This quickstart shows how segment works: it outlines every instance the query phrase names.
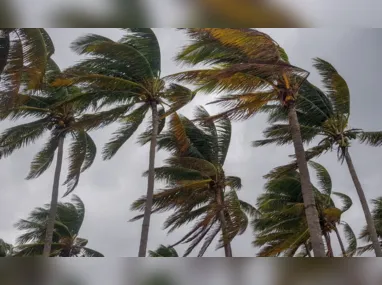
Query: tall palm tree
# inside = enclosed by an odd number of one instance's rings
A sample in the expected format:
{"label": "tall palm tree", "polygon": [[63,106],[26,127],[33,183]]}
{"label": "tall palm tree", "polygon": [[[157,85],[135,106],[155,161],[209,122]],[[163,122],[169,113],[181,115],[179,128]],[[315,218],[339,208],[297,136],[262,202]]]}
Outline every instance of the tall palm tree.
{"label": "tall palm tree", "polygon": [[[202,256],[217,235],[221,232],[221,237],[218,248],[224,247],[226,257],[232,257],[231,241],[236,235],[241,234],[246,230],[248,223],[248,216],[254,216],[256,211],[252,206],[238,198],[236,191],[241,188],[241,178],[233,176],[225,176],[224,165],[228,151],[231,137],[231,124],[229,119],[223,117],[217,122],[206,122],[200,119],[210,117],[209,113],[202,107],[197,107],[195,116],[199,123],[199,127],[185,117],[174,114],[170,122],[170,129],[159,137],[157,146],[171,152],[172,156],[166,160],[166,165],[155,169],[156,179],[165,181],[168,187],[154,194],[153,203],[153,212],[160,212],[171,210],[176,210],[165,222],[164,227],[171,232],[181,226],[191,222],[196,223],[193,227],[182,239],[172,246],[182,243],[191,243],[183,256],[187,256],[205,239],[197,256]],[[143,197],[132,204],[132,210],[143,210],[146,197]],[[141,215],[132,220],[140,219]]]}
{"label": "tall palm tree", "polygon": [[99,111],[102,107],[108,109],[83,118],[81,125],[91,129],[103,127],[113,122],[118,121],[123,125],[116,131],[111,141],[103,149],[103,159],[111,159],[138,128],[144,120],[148,111],[151,110],[151,127],[140,136],[140,141],[143,145],[150,141],[149,170],[147,192],[147,200],[142,227],[138,257],[144,257],[146,253],[152,204],[152,197],[154,189],[154,176],[155,152],[157,141],[157,136],[165,126],[165,117],[181,108],[194,98],[195,93],[187,88],[177,84],[166,85],[161,77],[161,55],[159,43],[153,31],[145,28],[123,29],[127,33],[117,42],[99,35],[92,34],[81,37],[72,44],[72,49],[81,55],[90,55],[90,57],[70,68],[66,72],[66,78],[58,80],[55,84],[60,86],[78,84],[88,92],[73,99],[85,106],[91,106]]}
{"label": "tall palm tree", "polygon": [[[376,229],[376,230],[379,240],[380,245],[382,246],[382,197],[378,197],[378,198],[372,200],[373,207],[372,211],[372,215]],[[367,226],[366,224],[362,230],[359,236],[359,239],[361,239],[366,242],[371,242],[371,236]],[[368,251],[372,251],[374,249],[373,244],[374,243],[370,243],[357,249],[357,254],[360,255]]]}
{"label": "tall palm tree", "polygon": [[[292,170],[277,178],[270,179],[265,186],[266,192],[258,197],[257,208],[261,213],[253,222],[256,237],[253,243],[256,247],[261,247],[258,256],[296,256],[310,256],[311,246],[309,234],[303,210],[304,205],[302,200],[300,176],[298,172]],[[332,184],[330,176],[326,169],[321,165],[310,160],[309,164],[316,172],[319,188],[314,187],[322,234],[326,242],[328,256],[333,256],[330,233],[334,231],[339,242],[343,256],[351,256],[355,253],[357,244],[355,236],[350,226],[345,222],[341,220],[341,215],[348,210],[352,205],[352,200],[347,195],[337,192],[332,192]],[[338,230],[337,224],[343,225],[346,238],[348,242],[348,247],[346,250]],[[332,193],[343,201],[343,205],[340,209],[336,207],[331,197]]]}
{"label": "tall palm tree", "polygon": [[[79,232],[83,223],[85,215],[85,207],[81,199],[74,194],[71,203],[58,203],[53,234],[53,241],[50,254],[51,257],[104,257],[101,253],[87,247],[88,240],[79,237]],[[19,257],[42,255],[44,248],[44,242],[47,230],[47,223],[50,213],[50,205],[48,204],[43,207],[35,208],[30,214],[27,219],[22,219],[15,224],[16,228],[25,232],[17,238],[17,244],[14,256]]]}
{"label": "tall palm tree", "polygon": [[173,247],[169,246],[160,245],[155,251],[149,251],[149,256],[152,257],[179,257],[177,252]]}
{"label": "tall palm tree", "polygon": [[[366,132],[361,129],[349,128],[350,110],[350,92],[347,84],[344,79],[331,64],[317,57],[314,61],[314,65],[320,74],[325,88],[325,93],[313,85],[307,86],[300,91],[303,95],[298,103],[298,116],[301,123],[302,139],[309,144],[314,138],[319,138],[320,142],[306,151],[306,158],[311,159],[333,149],[337,149],[338,158],[340,162],[346,161],[351,176],[361,203],[376,256],[381,257],[382,253],[374,223],[365,195],[364,191],[360,182],[350,155],[349,149],[351,140],[358,140],[359,142],[368,144],[372,146],[382,146],[382,131],[370,132]],[[274,143],[279,145],[291,143],[292,139],[287,121],[287,114],[283,110],[276,108],[266,110],[271,112],[270,120],[273,124],[264,131],[266,139],[254,142],[254,146],[260,146]],[[291,164],[278,168],[269,175],[274,176],[286,170],[297,167],[296,161]]]}
{"label": "tall palm tree", "polygon": [[14,246],[11,244],[7,243],[2,239],[0,239],[0,257],[7,257],[12,256],[14,250]]}
{"label": "tall palm tree", "polygon": [[49,60],[46,70],[44,87],[37,96],[31,92],[18,95],[18,100],[24,103],[17,107],[9,109],[7,112],[0,113],[2,119],[8,118],[13,120],[29,118],[34,119],[30,122],[18,125],[5,130],[0,136],[0,159],[8,157],[16,150],[31,144],[48,132],[50,133],[50,137],[44,147],[33,159],[27,179],[33,179],[38,177],[46,171],[52,163],[55,155],[57,151],[57,158],[50,205],[51,207],[47,228],[44,252],[44,256],[48,257],[50,253],[58,199],[60,178],[63,158],[64,146],[64,140],[71,134],[72,140],[69,152],[69,171],[65,183],[68,189],[64,195],[65,196],[72,192],[78,184],[81,173],[91,166],[96,156],[96,146],[89,134],[82,128],[75,124],[79,116],[83,110],[73,103],[62,103],[62,101],[78,94],[79,90],[75,88],[65,88],[49,87],[49,84],[60,74],[60,70],[53,60]]}
{"label": "tall palm tree", "polygon": [[217,103],[227,110],[209,119],[214,119],[225,116],[235,120],[243,120],[252,117],[265,105],[272,103],[280,104],[288,113],[289,124],[301,176],[302,188],[306,215],[315,257],[325,257],[324,245],[320,233],[320,226],[307,164],[298,121],[295,102],[298,97],[299,89],[310,73],[290,64],[284,50],[268,35],[250,28],[242,29],[193,28],[185,30],[192,40],[177,56],[177,60],[183,63],[191,65],[202,64],[208,64],[209,68],[178,73],[169,77],[182,81],[196,84],[203,90],[209,93],[214,91],[221,92],[231,92],[230,95],[222,96],[217,100],[210,103]]}
{"label": "tall palm tree", "polygon": [[45,29],[35,28],[1,28],[0,33],[0,111],[11,107],[18,103],[17,96],[21,87],[33,90],[40,88],[48,61],[55,50],[51,39]]}

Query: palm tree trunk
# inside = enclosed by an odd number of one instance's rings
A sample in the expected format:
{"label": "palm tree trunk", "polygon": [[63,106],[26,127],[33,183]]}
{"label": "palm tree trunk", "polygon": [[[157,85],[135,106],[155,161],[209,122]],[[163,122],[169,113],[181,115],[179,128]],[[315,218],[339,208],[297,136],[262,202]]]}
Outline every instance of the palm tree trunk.
{"label": "palm tree trunk", "polygon": [[326,242],[328,250],[327,255],[329,257],[333,257],[333,250],[331,245],[331,241],[329,233],[324,233],[324,235]]}
{"label": "palm tree trunk", "polygon": [[377,234],[373,218],[372,217],[363,189],[357,175],[356,171],[349,153],[347,148],[345,152],[345,157],[348,167],[351,176],[354,184],[361,203],[366,220],[370,236],[376,256],[377,257],[382,257],[382,253]]}
{"label": "palm tree trunk", "polygon": [[288,110],[288,114],[290,127],[295,151],[296,158],[299,170],[301,179],[301,185],[306,217],[310,235],[310,238],[314,255],[314,257],[325,257],[325,250],[321,234],[321,228],[319,222],[318,213],[315,205],[315,201],[313,193],[313,188],[311,182],[307,164],[298,120],[295,105],[294,103],[290,103]]}
{"label": "palm tree trunk", "polygon": [[61,170],[62,166],[63,156],[64,136],[60,136],[58,146],[57,159],[55,172],[51,199],[49,217],[48,217],[46,234],[43,252],[43,257],[49,257],[50,255],[54,229],[58,203],[59,185]]}
{"label": "palm tree trunk", "polygon": [[217,189],[216,194],[216,199],[217,203],[221,210],[219,212],[219,218],[221,225],[222,229],[223,241],[224,243],[225,257],[232,257],[232,251],[230,242],[227,242],[228,237],[227,236],[227,225],[226,220],[224,214],[224,207],[223,198],[223,193],[222,189]]}
{"label": "palm tree trunk", "polygon": [[149,159],[149,163],[148,184],[146,198],[146,202],[143,220],[141,234],[139,250],[138,257],[145,257],[146,255],[148,239],[149,230],[151,214],[152,206],[153,202],[154,182],[155,155],[156,153],[157,137],[159,121],[158,114],[157,106],[157,102],[153,101],[151,104],[152,112],[152,130],[153,128],[150,147]]}
{"label": "palm tree trunk", "polygon": [[342,239],[340,235],[337,227],[335,226],[337,225],[333,225],[333,228],[335,232],[341,248],[342,254],[343,252],[343,257],[347,257],[346,252]]}

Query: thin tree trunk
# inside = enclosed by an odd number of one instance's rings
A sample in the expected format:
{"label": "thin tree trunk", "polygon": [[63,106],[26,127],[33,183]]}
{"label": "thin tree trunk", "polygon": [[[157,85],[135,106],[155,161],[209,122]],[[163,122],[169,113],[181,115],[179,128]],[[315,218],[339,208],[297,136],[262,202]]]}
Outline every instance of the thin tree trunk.
{"label": "thin tree trunk", "polygon": [[336,226],[337,225],[333,225],[333,228],[335,232],[341,248],[342,254],[343,252],[343,257],[347,257],[346,252],[342,239]]}
{"label": "thin tree trunk", "polygon": [[312,257],[307,243],[304,243],[304,244],[308,257]]}
{"label": "thin tree trunk", "polygon": [[331,245],[331,241],[329,233],[325,233],[324,235],[328,250],[327,256],[329,257],[333,257],[333,250]]}
{"label": "thin tree trunk", "polygon": [[62,165],[63,157],[64,137],[62,135],[59,139],[57,155],[56,169],[55,170],[53,186],[51,199],[49,215],[47,223],[47,227],[45,240],[43,252],[43,257],[49,257],[50,255],[54,229],[58,203],[59,185],[61,171]]}
{"label": "thin tree trunk", "polygon": [[156,153],[157,137],[159,121],[158,115],[157,104],[154,100],[151,104],[152,112],[152,130],[153,128],[150,147],[149,160],[148,186],[147,189],[146,202],[143,220],[141,234],[139,250],[138,257],[145,257],[146,255],[148,239],[149,230],[151,214],[152,206],[153,202],[154,182],[155,155]]}
{"label": "thin tree trunk", "polygon": [[223,193],[222,189],[217,189],[216,194],[216,199],[217,203],[221,209],[219,212],[219,219],[221,223],[223,239],[224,244],[225,256],[228,257],[232,257],[232,251],[230,242],[227,242],[228,237],[227,236],[227,225],[226,220],[224,214],[224,207],[223,198]]}
{"label": "thin tree trunk", "polygon": [[363,189],[357,175],[356,171],[349,153],[347,149],[345,153],[345,157],[348,167],[349,171],[355,186],[358,195],[361,203],[366,220],[368,229],[373,246],[376,256],[377,257],[382,257],[382,253],[377,234],[373,218],[372,217]]}
{"label": "thin tree trunk", "polygon": [[295,152],[296,158],[300,174],[301,180],[301,185],[306,217],[310,235],[310,238],[314,255],[314,257],[325,257],[325,250],[321,234],[321,228],[319,222],[318,213],[315,205],[315,201],[313,193],[313,188],[311,183],[303,145],[300,129],[294,102],[289,105],[288,112],[289,121]]}

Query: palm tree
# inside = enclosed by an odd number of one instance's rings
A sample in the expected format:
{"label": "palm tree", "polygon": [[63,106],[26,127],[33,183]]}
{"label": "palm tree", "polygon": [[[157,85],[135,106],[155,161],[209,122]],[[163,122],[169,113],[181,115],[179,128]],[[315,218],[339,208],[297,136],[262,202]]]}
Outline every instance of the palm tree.
{"label": "palm tree", "polygon": [[309,75],[307,71],[291,65],[285,52],[272,38],[261,32],[250,28],[240,29],[195,28],[186,30],[193,41],[184,48],[177,56],[177,60],[190,65],[202,64],[213,65],[206,69],[193,70],[176,74],[169,77],[182,81],[196,84],[203,90],[209,93],[214,91],[221,92],[231,92],[230,95],[222,96],[217,100],[210,103],[217,103],[227,110],[209,119],[216,119],[225,115],[234,120],[242,120],[250,118],[266,105],[270,103],[279,103],[288,112],[289,124],[301,176],[303,199],[314,253],[315,257],[325,257],[324,245],[321,236],[320,226],[307,164],[298,121],[295,102],[298,97],[298,90]]}
{"label": "palm tree", "polygon": [[2,119],[9,118],[13,120],[24,118],[34,118],[31,122],[18,125],[5,130],[0,136],[0,159],[8,157],[16,150],[33,143],[47,132],[50,132],[50,138],[43,148],[33,159],[27,179],[33,179],[38,177],[44,173],[52,163],[56,152],[57,152],[57,158],[51,200],[51,207],[46,236],[44,254],[45,258],[49,256],[52,240],[58,199],[60,178],[63,158],[64,146],[64,142],[68,134],[72,136],[72,141],[69,152],[69,171],[65,183],[68,189],[64,195],[65,196],[72,192],[78,184],[81,173],[91,166],[96,156],[96,146],[89,134],[75,122],[83,110],[73,103],[62,103],[62,101],[78,94],[79,90],[75,88],[65,88],[49,87],[49,83],[53,81],[60,74],[60,70],[53,60],[49,60],[45,76],[44,88],[39,95],[35,95],[31,92],[24,94],[18,94],[18,100],[24,103],[1,114]]}
{"label": "palm tree", "polygon": [[155,150],[157,142],[157,136],[165,126],[165,117],[181,108],[194,98],[195,93],[188,89],[177,84],[166,85],[164,80],[160,78],[161,68],[161,57],[159,44],[153,30],[144,28],[124,29],[126,34],[117,42],[99,35],[92,34],[81,37],[73,43],[72,49],[81,55],[86,54],[91,56],[66,71],[66,78],[59,80],[54,84],[61,86],[65,85],[80,84],[87,92],[74,99],[85,106],[92,106],[98,111],[102,108],[109,108],[106,110],[83,118],[81,125],[91,129],[102,127],[119,120],[122,125],[120,129],[116,131],[112,139],[103,149],[103,159],[111,159],[140,126],[145,118],[148,111],[152,110],[151,127],[140,136],[140,141],[143,145],[150,141],[149,169],[147,193],[147,200],[142,227],[138,257],[144,257],[146,253],[152,205],[152,198],[154,187],[154,178]]}
{"label": "palm tree", "polygon": [[7,257],[12,256],[14,249],[13,245],[5,242],[3,239],[0,239],[0,257]]}
{"label": "palm tree", "polygon": [[[301,123],[301,130],[303,140],[308,143],[315,138],[320,138],[320,142],[306,151],[306,158],[311,159],[333,149],[337,149],[338,158],[341,163],[345,160],[362,206],[376,255],[381,258],[382,254],[377,234],[364,191],[360,182],[351,158],[349,150],[351,140],[358,140],[359,142],[368,144],[372,146],[382,146],[382,132],[366,132],[361,129],[349,128],[350,110],[350,92],[346,82],[332,65],[323,59],[317,58],[314,61],[314,65],[320,74],[325,88],[325,92],[320,91],[318,88],[310,84],[301,90],[300,102],[297,103],[299,110],[298,116]],[[275,143],[279,145],[291,143],[292,139],[288,125],[285,123],[287,119],[287,114],[282,110],[275,108],[270,108],[266,111],[271,111],[270,120],[273,124],[264,131],[266,139],[254,142],[254,146],[260,146]],[[298,164],[294,163],[278,168],[267,176],[276,176],[286,170],[296,168]]]}
{"label": "palm tree", "polygon": [[[85,212],[85,207],[81,199],[77,196],[73,194],[72,203],[58,203],[53,235],[53,241],[50,256],[53,257],[104,257],[101,253],[87,247],[88,240],[79,237],[79,232],[83,223]],[[44,248],[44,242],[47,230],[47,223],[50,213],[50,205],[48,204],[43,207],[39,207],[31,212],[27,219],[22,219],[15,224],[16,228],[25,232],[17,238],[17,244],[14,256],[19,257],[42,255]]]}
{"label": "palm tree", "polygon": [[149,251],[149,256],[152,257],[179,257],[177,252],[173,247],[169,246],[160,245],[155,251]]}
{"label": "palm tree", "polygon": [[[257,208],[261,213],[253,222],[256,237],[253,243],[256,247],[261,247],[258,256],[277,256],[281,255],[288,256],[310,256],[311,246],[306,220],[303,210],[304,206],[301,195],[301,187],[300,176],[297,171],[292,170],[277,178],[270,179],[265,186],[266,192],[258,197]],[[339,242],[343,256],[351,256],[355,253],[357,244],[355,236],[350,226],[345,222],[341,220],[341,215],[348,210],[352,205],[352,200],[347,195],[337,192],[332,192],[332,184],[330,176],[326,169],[321,165],[310,160],[309,164],[316,172],[319,188],[314,187],[322,234],[325,239],[327,248],[327,254],[329,257],[333,256],[330,233],[334,231]],[[348,242],[348,247],[346,250],[338,230],[337,224],[343,225],[346,238]],[[343,205],[341,209],[336,207],[331,197],[332,193],[343,201]]]}
{"label": "palm tree", "polygon": [[[380,245],[382,246],[382,197],[378,197],[378,198],[372,200],[373,207],[372,212],[372,216],[375,224],[376,230],[379,240]],[[362,230],[359,236],[359,239],[361,239],[366,242],[371,242],[371,236],[367,226],[366,224]],[[373,244],[374,243],[370,243],[357,249],[357,254],[360,255],[368,251],[372,251],[374,249]]]}
{"label": "palm tree", "polygon": [[5,110],[20,102],[16,100],[21,87],[31,90],[35,90],[40,88],[45,73],[45,69],[51,56],[55,51],[53,43],[45,29],[35,28],[4,28],[0,30],[0,109]]}
{"label": "palm tree", "polygon": [[[217,235],[221,232],[221,237],[218,248],[224,247],[226,257],[232,257],[232,251],[230,243],[235,236],[244,232],[248,224],[247,214],[252,217],[257,211],[250,205],[238,199],[236,191],[241,188],[241,178],[233,176],[225,176],[224,165],[228,151],[231,137],[231,124],[229,119],[223,117],[217,122],[206,122],[200,119],[210,117],[209,113],[202,107],[197,107],[195,114],[196,119],[199,123],[199,127],[185,117],[174,114],[170,122],[170,129],[158,137],[158,146],[171,152],[172,156],[166,160],[166,165],[155,169],[156,179],[165,181],[169,187],[154,194],[153,203],[153,212],[160,212],[171,210],[176,210],[166,221],[164,227],[171,232],[181,226],[191,222],[196,223],[193,227],[182,239],[172,246],[182,243],[191,243],[183,256],[188,256],[196,246],[198,246],[204,238],[204,242],[197,256],[202,256]],[[143,197],[132,204],[132,210],[143,210],[146,198]],[[141,214],[132,220],[142,218]]]}

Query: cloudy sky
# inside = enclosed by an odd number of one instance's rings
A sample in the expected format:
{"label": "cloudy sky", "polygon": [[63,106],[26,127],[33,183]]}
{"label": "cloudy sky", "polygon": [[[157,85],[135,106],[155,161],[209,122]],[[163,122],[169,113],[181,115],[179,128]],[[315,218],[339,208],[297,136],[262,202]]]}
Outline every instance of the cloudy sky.
{"label": "cloudy sky", "polygon": [[[332,63],[347,81],[351,91],[351,127],[363,128],[367,130],[380,130],[382,120],[380,86],[382,67],[382,58],[380,54],[380,47],[382,43],[382,32],[377,29],[263,29],[285,48],[293,64],[312,71],[310,80],[321,87],[320,78],[312,68],[312,58],[320,57]],[[99,156],[92,168],[83,174],[79,185],[75,192],[84,201],[86,208],[86,217],[80,233],[81,237],[89,239],[89,246],[109,257],[130,257],[137,256],[139,242],[141,222],[129,223],[134,214],[129,209],[132,202],[146,193],[146,179],[141,175],[148,168],[148,146],[142,147],[136,144],[136,134],[112,160],[104,162]],[[18,233],[12,226],[19,218],[25,218],[32,209],[50,201],[53,173],[53,166],[41,177],[32,181],[25,181],[32,158],[43,145],[44,139],[35,144],[16,152],[10,157],[0,162],[0,190],[1,194],[0,207],[0,238],[13,243]],[[265,117],[257,116],[243,123],[234,123],[230,149],[226,162],[226,173],[241,176],[244,187],[239,194],[241,199],[254,204],[258,195],[263,191],[263,176],[273,168],[289,161],[288,155],[292,153],[292,146],[276,147],[271,146],[257,149],[251,148],[251,141],[262,138],[262,131],[266,126]],[[354,143],[351,149],[351,154],[368,199],[381,196],[382,177],[380,173],[382,156],[382,150]],[[364,216],[346,166],[337,162],[335,153],[328,153],[318,160],[329,170],[332,177],[334,190],[348,194],[353,199],[354,205],[343,217],[358,235],[365,222]],[[56,47],[54,58],[63,69],[81,59],[69,49],[70,43],[78,37],[88,33],[100,34],[116,40],[124,33],[117,29],[84,29],[48,29]],[[162,51],[162,74],[166,75],[182,70],[172,60],[175,53],[188,40],[182,33],[173,29],[155,29]],[[169,235],[162,229],[162,224],[168,214],[153,215],[150,232],[148,249],[154,249],[160,244],[170,244],[176,241],[186,233],[187,227]],[[256,255],[256,248],[252,248],[253,232],[249,227],[246,233],[234,240],[232,244],[234,256],[250,257]],[[95,132],[93,136],[100,150],[118,125],[113,125],[104,130]],[[201,95],[180,112],[191,117],[195,106],[204,104],[214,97]],[[205,256],[223,256],[224,250],[216,251],[212,245]],[[156,166],[160,166],[168,154],[162,151],[157,154]],[[12,126],[11,122],[1,122],[0,129]],[[180,246],[176,249],[181,253],[185,250],[186,246]],[[217,110],[209,106],[207,108],[212,114]],[[338,254],[337,241],[333,242]],[[63,185],[60,190],[62,195],[65,190]],[[63,168],[66,175],[67,164]],[[144,125],[137,133],[143,130]]]}

